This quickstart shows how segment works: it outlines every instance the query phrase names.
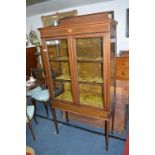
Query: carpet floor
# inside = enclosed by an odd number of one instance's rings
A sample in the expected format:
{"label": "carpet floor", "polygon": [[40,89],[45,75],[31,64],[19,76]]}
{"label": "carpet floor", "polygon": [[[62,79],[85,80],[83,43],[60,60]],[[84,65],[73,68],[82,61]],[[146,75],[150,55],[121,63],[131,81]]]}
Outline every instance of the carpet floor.
{"label": "carpet floor", "polygon": [[[38,116],[36,117],[38,122],[38,124],[36,124],[33,120],[33,128],[35,133],[36,139],[35,141],[34,141],[30,132],[30,130],[27,124],[26,129],[26,144],[31,147],[35,150],[36,155],[104,155],[102,154],[111,155],[123,155],[125,143],[125,141],[121,140],[111,137],[109,137],[109,149],[107,152],[105,149],[105,137],[102,135],[100,135],[89,132],[60,123],[58,123],[59,130],[59,134],[55,134],[55,129],[53,121],[51,120],[52,118],[50,108],[49,109],[49,114],[50,112],[49,118],[51,119],[46,119]],[[76,122],[70,122],[70,123],[80,127],[99,132],[104,134],[104,129],[97,128]],[[37,103],[37,114],[46,117],[46,113],[43,104],[39,103]],[[113,135],[121,139],[126,139],[127,135],[127,131],[125,134],[117,133],[114,132]],[[57,110],[57,119],[61,121],[62,121],[61,116],[61,114],[59,110]]]}

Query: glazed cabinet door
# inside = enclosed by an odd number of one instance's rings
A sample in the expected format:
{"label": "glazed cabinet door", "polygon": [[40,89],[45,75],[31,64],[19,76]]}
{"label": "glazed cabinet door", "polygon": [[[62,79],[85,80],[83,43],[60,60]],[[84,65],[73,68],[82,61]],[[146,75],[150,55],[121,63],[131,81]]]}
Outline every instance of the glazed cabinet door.
{"label": "glazed cabinet door", "polygon": [[91,35],[80,35],[74,36],[75,49],[76,53],[77,72],[78,80],[79,100],[79,104],[82,106],[87,106],[95,108],[103,109],[104,107],[104,59],[104,55],[103,46],[104,42],[103,35],[101,34],[95,34]]}
{"label": "glazed cabinet door", "polygon": [[47,55],[48,63],[50,70],[50,77],[52,81],[52,85],[53,99],[65,102],[64,101],[72,103],[73,101],[73,96],[71,80],[70,62],[69,55],[68,42],[67,38],[62,38],[64,39],[46,39],[45,42],[47,51]]}

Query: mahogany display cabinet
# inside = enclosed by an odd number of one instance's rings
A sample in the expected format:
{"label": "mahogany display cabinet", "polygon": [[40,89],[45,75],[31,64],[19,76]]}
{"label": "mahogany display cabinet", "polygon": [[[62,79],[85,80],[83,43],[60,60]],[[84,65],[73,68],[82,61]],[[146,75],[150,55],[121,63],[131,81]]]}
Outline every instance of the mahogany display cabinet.
{"label": "mahogany display cabinet", "polygon": [[90,116],[97,119],[105,119],[105,138],[106,150],[108,150],[108,145],[109,125],[112,120],[112,129],[114,122],[115,101],[116,79],[115,67],[116,45],[116,28],[117,22],[110,18],[107,13],[97,13],[95,14],[90,14],[81,16],[77,16],[60,20],[60,25],[55,27],[51,27],[39,28],[41,38],[42,42],[42,49],[41,53],[42,57],[43,65],[45,69],[45,74],[51,100],[51,109],[57,133],[58,133],[58,128],[55,110],[57,108],[65,112],[67,117],[69,112],[86,116]]}

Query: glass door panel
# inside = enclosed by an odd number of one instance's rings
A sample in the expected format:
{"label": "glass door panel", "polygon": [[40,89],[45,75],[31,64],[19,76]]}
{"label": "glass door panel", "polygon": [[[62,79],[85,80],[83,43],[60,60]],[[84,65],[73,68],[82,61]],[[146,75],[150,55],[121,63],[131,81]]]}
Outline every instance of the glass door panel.
{"label": "glass door panel", "polygon": [[97,37],[95,38],[79,38],[75,39],[76,46],[77,64],[78,77],[80,98],[80,104],[91,106],[98,108],[103,108],[103,38],[101,37]]}
{"label": "glass door panel", "polygon": [[72,97],[71,80],[70,74],[69,59],[68,47],[67,43],[67,39],[61,39],[59,40],[50,40],[46,41],[46,43],[48,51],[49,63],[51,72],[51,76],[53,85],[53,90],[55,99],[64,100],[72,102],[73,101]]}
{"label": "glass door panel", "polygon": [[86,60],[91,61],[97,61],[102,60],[103,55],[102,52],[102,38],[78,38],[80,39],[76,39],[76,49],[77,55],[79,62],[80,60],[83,61],[81,60],[85,61],[83,60],[88,61]]}
{"label": "glass door panel", "polygon": [[99,108],[103,108],[103,92],[102,87],[101,85],[97,85],[83,84],[80,83],[80,104],[81,104],[94,107]]}
{"label": "glass door panel", "polygon": [[77,63],[78,65],[78,78],[79,82],[83,82],[94,83],[101,83],[99,84],[103,83],[102,72],[102,63],[97,63],[83,62],[79,62]]}

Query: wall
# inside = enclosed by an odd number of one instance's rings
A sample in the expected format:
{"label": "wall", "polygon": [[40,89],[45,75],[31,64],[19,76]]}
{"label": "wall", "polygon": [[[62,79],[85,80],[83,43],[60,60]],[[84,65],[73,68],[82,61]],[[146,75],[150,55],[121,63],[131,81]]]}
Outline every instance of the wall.
{"label": "wall", "polygon": [[[69,11],[75,9],[77,9],[78,13],[78,15],[82,15],[87,14],[100,12],[109,11],[114,11],[115,20],[118,22],[117,29],[117,53],[119,54],[120,51],[125,50],[129,50],[129,40],[130,39],[126,38],[126,9],[130,7],[129,6],[128,0],[113,0],[115,1],[97,3],[95,4],[82,6],[80,7],[75,7],[62,10],[58,10],[57,12],[61,12]],[[41,16],[46,15],[55,14],[56,12],[48,12],[48,13],[30,17],[29,16],[26,20],[26,31],[28,35],[31,29],[36,30],[42,26]],[[33,46],[31,45],[29,44],[29,46]],[[39,36],[39,31],[38,34]]]}

